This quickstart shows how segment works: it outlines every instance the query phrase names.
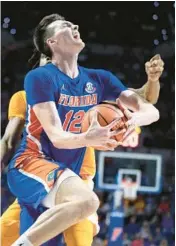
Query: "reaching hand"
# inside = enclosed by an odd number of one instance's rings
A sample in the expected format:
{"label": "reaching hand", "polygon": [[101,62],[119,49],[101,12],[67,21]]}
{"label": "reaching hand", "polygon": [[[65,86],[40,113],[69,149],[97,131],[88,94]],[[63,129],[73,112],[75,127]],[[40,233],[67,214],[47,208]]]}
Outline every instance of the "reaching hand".
{"label": "reaching hand", "polygon": [[118,98],[117,103],[118,107],[119,107],[125,116],[128,120],[125,124],[126,124],[127,130],[124,135],[123,138],[122,142],[123,140],[123,142],[127,140],[129,137],[130,139],[130,137],[135,130],[136,125],[134,124],[133,123],[133,117],[134,113],[133,113],[126,108],[122,105],[120,100]]}
{"label": "reaching hand", "polygon": [[103,127],[101,126],[100,125],[97,119],[97,113],[95,110],[92,115],[92,120],[90,126],[87,131],[86,134],[86,138],[87,146],[93,146],[102,147],[107,150],[114,150],[114,148],[118,146],[119,143],[115,140],[111,138],[119,134],[125,133],[126,129],[120,130],[113,130],[112,131],[113,127],[117,126],[120,121],[121,121],[120,117],[116,119],[108,125]]}
{"label": "reaching hand", "polygon": [[148,76],[148,80],[155,82],[157,82],[161,76],[164,69],[164,63],[160,56],[161,55],[156,55],[150,59],[150,61],[145,63],[145,69]]}

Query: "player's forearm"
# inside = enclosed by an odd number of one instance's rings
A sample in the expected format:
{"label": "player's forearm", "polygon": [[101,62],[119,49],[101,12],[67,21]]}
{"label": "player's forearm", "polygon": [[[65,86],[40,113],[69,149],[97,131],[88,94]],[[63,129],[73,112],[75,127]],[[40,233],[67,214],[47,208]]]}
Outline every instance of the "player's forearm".
{"label": "player's forearm", "polygon": [[140,97],[135,93],[131,91],[127,90],[123,92],[122,92],[119,98],[122,103],[129,109],[133,111],[135,113],[130,114],[128,118],[132,118],[130,119],[130,123],[134,125],[141,126],[149,125],[154,122],[159,120],[159,111],[151,104],[147,102],[142,98]]}
{"label": "player's forearm", "polygon": [[12,156],[14,152],[15,148],[12,148],[14,147],[8,145],[8,142],[4,139],[2,139],[0,145],[1,143],[1,163],[6,166],[8,163],[8,161]]}
{"label": "player's forearm", "polygon": [[156,104],[158,100],[159,96],[160,88],[160,83],[158,79],[158,81],[154,81],[154,82],[150,80],[149,79],[145,85],[145,93],[144,91],[145,98],[147,101],[153,104]]}
{"label": "player's forearm", "polygon": [[53,128],[51,133],[49,133],[49,137],[52,143],[56,148],[65,149],[75,149],[85,147],[87,146],[86,135],[86,133],[75,134],[73,133],[67,132],[62,130],[58,130],[56,127],[55,129]]}
{"label": "player's forearm", "polygon": [[151,123],[155,122],[159,120],[159,112],[153,105],[149,104],[147,105],[146,103],[146,105],[141,107],[138,112],[133,113],[133,116],[129,122],[134,125],[139,126],[143,126],[153,124]]}

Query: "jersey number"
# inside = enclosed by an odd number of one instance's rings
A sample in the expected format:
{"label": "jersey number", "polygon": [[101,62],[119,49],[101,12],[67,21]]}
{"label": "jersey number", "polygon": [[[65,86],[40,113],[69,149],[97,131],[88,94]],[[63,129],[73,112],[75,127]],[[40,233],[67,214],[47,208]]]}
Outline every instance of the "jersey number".
{"label": "jersey number", "polygon": [[121,227],[117,227],[115,228],[114,228],[112,233],[111,240],[112,241],[116,241],[118,237],[119,237],[122,232],[123,231]]}
{"label": "jersey number", "polygon": [[63,124],[63,127],[64,131],[67,131],[75,133],[79,133],[81,129],[81,123],[83,118],[85,114],[86,113],[82,110],[80,110],[74,114],[74,112],[75,111],[71,110],[65,115],[65,120]]}

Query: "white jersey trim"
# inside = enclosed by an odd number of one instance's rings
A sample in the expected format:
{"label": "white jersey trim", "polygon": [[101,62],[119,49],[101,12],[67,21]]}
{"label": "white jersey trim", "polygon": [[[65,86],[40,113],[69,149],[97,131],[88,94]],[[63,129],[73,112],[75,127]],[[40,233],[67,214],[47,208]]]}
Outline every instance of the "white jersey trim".
{"label": "white jersey trim", "polygon": [[31,107],[32,106],[28,105],[28,119],[27,117],[28,121],[28,124],[26,126],[27,137],[31,139],[38,147],[39,153],[42,154],[43,158],[45,156],[42,150],[42,147],[40,142],[32,135],[31,134],[29,130],[30,125],[31,127],[31,122],[30,118],[31,114]]}
{"label": "white jersey trim", "polygon": [[37,176],[33,174],[27,172],[21,169],[19,169],[19,173],[20,172],[24,175],[33,179],[41,183],[41,185],[42,183],[48,193],[50,190],[51,190],[48,185],[44,180]]}

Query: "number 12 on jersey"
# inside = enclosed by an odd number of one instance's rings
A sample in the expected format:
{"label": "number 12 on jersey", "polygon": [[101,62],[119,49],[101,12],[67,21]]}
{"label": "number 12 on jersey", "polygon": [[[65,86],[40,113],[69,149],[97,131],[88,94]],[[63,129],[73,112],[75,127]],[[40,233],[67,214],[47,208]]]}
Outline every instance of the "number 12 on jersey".
{"label": "number 12 on jersey", "polygon": [[64,120],[63,127],[64,131],[67,131],[75,133],[79,133],[81,129],[81,123],[83,118],[85,114],[86,113],[82,110],[77,111],[79,112],[74,113],[74,110],[70,110],[65,116],[65,122]]}

